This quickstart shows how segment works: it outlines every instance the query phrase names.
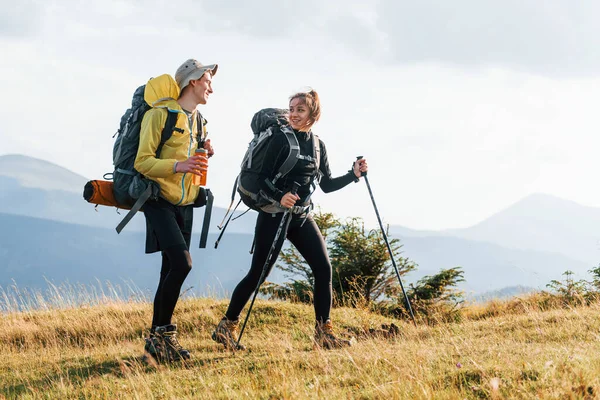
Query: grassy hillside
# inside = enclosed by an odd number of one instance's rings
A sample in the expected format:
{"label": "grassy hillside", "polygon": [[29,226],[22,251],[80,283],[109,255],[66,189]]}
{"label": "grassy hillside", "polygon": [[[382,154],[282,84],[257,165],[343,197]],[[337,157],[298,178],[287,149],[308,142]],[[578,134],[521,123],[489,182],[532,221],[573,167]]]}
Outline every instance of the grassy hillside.
{"label": "grassy hillside", "polygon": [[136,301],[73,308],[4,313],[0,318],[0,398],[49,399],[85,398],[100,399],[134,398],[139,399],[255,398],[270,399],[327,398],[398,399],[511,398],[594,398],[600,388],[600,305],[542,311],[524,302],[506,308],[497,303],[472,309],[460,323],[415,327],[406,322],[396,321],[359,309],[339,308],[332,313],[340,331],[349,329],[357,333],[392,322],[400,326],[400,336],[389,338],[358,335],[356,346],[345,350],[325,351],[314,349],[311,343],[313,313],[310,306],[260,300],[255,307],[244,341],[251,351],[234,353],[226,352],[210,339],[211,330],[226,309],[226,302],[209,299],[188,299],[181,302],[176,313],[182,343],[192,351],[193,359],[186,364],[146,365],[140,361],[144,330],[150,318],[150,305]]}

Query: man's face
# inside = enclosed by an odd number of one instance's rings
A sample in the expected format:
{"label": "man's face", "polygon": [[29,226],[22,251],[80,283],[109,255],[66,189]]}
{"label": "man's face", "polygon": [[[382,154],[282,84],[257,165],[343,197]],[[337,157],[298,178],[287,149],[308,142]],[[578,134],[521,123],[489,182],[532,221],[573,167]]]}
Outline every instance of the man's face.
{"label": "man's face", "polygon": [[198,104],[207,104],[208,99],[209,95],[213,93],[212,86],[212,77],[210,72],[206,72],[200,79],[194,81],[193,87],[193,92],[197,100]]}

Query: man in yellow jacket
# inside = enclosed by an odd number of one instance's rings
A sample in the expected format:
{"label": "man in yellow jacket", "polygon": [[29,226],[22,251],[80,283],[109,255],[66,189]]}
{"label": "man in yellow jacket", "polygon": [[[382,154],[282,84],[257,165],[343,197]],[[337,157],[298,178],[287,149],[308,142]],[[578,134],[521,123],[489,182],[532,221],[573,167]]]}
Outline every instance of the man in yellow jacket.
{"label": "man in yellow jacket", "polygon": [[[196,149],[202,147],[208,150],[208,158],[214,154],[210,141],[206,136],[205,120],[197,110],[198,105],[207,103],[209,96],[213,93],[212,80],[217,71],[217,64],[205,65],[193,59],[189,59],[176,70],[175,79],[166,74],[150,80],[145,87],[144,100],[153,107],[144,114],[141,127],[139,147],[134,166],[137,171],[160,186],[160,194],[157,200],[150,199],[143,205],[147,228],[146,237],[146,253],[162,252],[162,263],[159,282],[154,301],[152,327],[145,346],[146,352],[159,361],[173,361],[190,358],[190,353],[180,345],[177,339],[177,327],[172,322],[172,317],[183,283],[193,266],[189,251],[193,219],[193,207],[201,188],[192,183],[193,175],[200,175],[206,171],[207,157],[194,155]],[[172,135],[164,144],[158,157],[156,153],[161,139],[162,131],[169,113],[176,113],[176,123]]]}

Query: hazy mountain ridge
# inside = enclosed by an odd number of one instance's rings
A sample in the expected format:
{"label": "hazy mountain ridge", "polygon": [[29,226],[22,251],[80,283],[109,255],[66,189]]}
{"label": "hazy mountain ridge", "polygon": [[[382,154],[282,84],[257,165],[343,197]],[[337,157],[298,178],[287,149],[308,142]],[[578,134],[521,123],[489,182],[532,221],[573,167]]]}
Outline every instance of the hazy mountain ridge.
{"label": "hazy mountain ridge", "polygon": [[584,206],[572,201],[563,199],[554,196],[537,193],[527,197],[470,228],[444,231],[445,234],[468,239],[481,240],[496,243],[509,248],[530,249],[545,251],[558,252],[575,259],[594,264],[600,263],[600,208]]}
{"label": "hazy mountain ridge", "polygon": [[[123,219],[127,212],[111,207],[97,206],[86,202],[83,198],[83,189],[88,179],[55,164],[23,155],[6,155],[0,157],[0,213],[6,213],[34,217],[75,224],[112,229]],[[253,210],[238,219],[231,222],[227,229],[228,232],[247,233],[253,232],[256,214]],[[210,232],[220,232],[216,225],[220,224],[226,212],[224,208],[214,206],[211,219]],[[124,232],[145,231],[145,221],[141,213],[134,217],[126,227]],[[204,208],[195,210],[194,232],[199,232],[204,215]],[[246,210],[242,203],[236,215]]]}
{"label": "hazy mountain ridge", "polygon": [[[45,279],[58,283],[66,282],[92,284],[98,280],[118,284],[127,281],[144,290],[154,290],[158,281],[161,261],[159,253],[148,255],[144,254],[145,235],[140,232],[124,232],[119,235],[110,230],[41,219],[0,213],[0,226],[10,228],[0,230],[0,286],[6,287],[14,282],[19,286],[42,288],[46,286]],[[199,293],[210,287],[209,292],[222,295],[231,291],[236,283],[245,275],[250,263],[249,249],[252,243],[252,235],[229,233],[216,250],[212,247],[217,235],[209,235],[208,249],[198,249],[199,235],[193,235],[190,251],[194,266],[185,285],[194,286]]]}
{"label": "hazy mountain ridge", "polygon": [[[11,227],[0,231],[0,264],[3,272],[0,276],[0,286],[12,285],[14,280],[18,286],[41,288],[46,286],[46,279],[58,284],[62,282],[93,284],[98,280],[116,284],[128,282],[145,291],[154,291],[160,267],[160,255],[144,255],[144,234],[140,232],[130,232],[117,235],[113,230],[0,213],[0,226]],[[404,255],[419,264],[418,269],[402,279],[408,284],[415,282],[423,276],[437,273],[440,268],[463,267],[466,281],[459,286],[468,295],[497,290],[516,283],[542,290],[551,279],[560,278],[565,263],[577,272],[586,271],[586,265],[575,265],[568,259],[541,252],[505,249],[493,244],[483,244],[459,238],[436,237],[431,239],[403,237]],[[213,249],[216,233],[209,236],[208,249],[198,249],[199,235],[194,233],[190,251],[193,259],[194,267],[185,284],[192,286],[200,293],[207,292],[226,295],[245,274],[249,268],[251,257],[249,253],[253,237],[249,234],[227,233],[217,249]],[[281,282],[284,278],[283,273],[275,269],[269,277],[270,281]],[[542,273],[530,269],[528,265],[543,263],[549,267]]]}
{"label": "hazy mountain ridge", "polygon": [[49,190],[56,190],[77,193],[82,193],[84,184],[89,180],[86,178],[51,162],[17,154],[0,155],[0,177],[5,177],[13,179],[22,187]]}
{"label": "hazy mountain ridge", "polygon": [[[96,209],[81,198],[86,179],[64,168],[27,156],[0,156],[0,167],[4,166],[0,179],[0,207],[3,243],[0,247],[0,267],[20,282],[39,281],[49,269],[57,280],[91,279],[91,275],[76,269],[83,260],[96,260],[91,270],[106,267],[107,279],[134,276],[141,286],[151,287],[156,284],[156,274],[145,280],[148,270],[144,268],[154,256],[143,256],[144,218],[138,214],[120,236],[113,229],[126,213],[122,210],[119,215],[114,208],[100,206]],[[433,275],[442,268],[464,267],[466,283],[460,286],[469,293],[480,293],[517,285],[542,288],[552,279],[559,279],[567,268],[582,276],[595,265],[590,255],[594,252],[583,238],[593,238],[596,217],[600,223],[600,209],[581,206],[575,203],[545,195],[532,195],[470,228],[444,231],[420,231],[398,226],[390,226],[390,236],[401,238],[404,254],[420,266],[405,279],[411,283],[425,275]],[[202,274],[195,278],[200,286],[242,278],[249,265],[249,253],[256,214],[252,212],[231,223],[218,250],[212,249],[225,209],[214,207],[211,225],[210,249],[198,250],[197,245],[204,209],[195,209],[195,235],[192,252],[197,268],[204,268],[207,274],[215,277],[216,281],[207,282]],[[52,176],[64,177],[70,190],[25,186],[36,182],[19,173],[22,163],[35,166],[40,181],[50,180]],[[555,244],[570,235],[575,238],[572,248]],[[526,248],[525,244],[548,236],[553,240]],[[582,246],[587,257],[578,257]],[[578,221],[590,222],[580,229]],[[161,263],[157,260],[150,262],[156,267]],[[518,237],[523,237],[523,242],[515,242]],[[277,281],[277,271],[272,278]],[[47,171],[46,179],[41,171]],[[20,275],[29,269],[31,273]]]}
{"label": "hazy mountain ridge", "polygon": [[559,198],[554,196],[538,193],[526,197],[520,201],[471,227],[460,229],[454,229],[435,231],[420,231],[397,225],[390,225],[390,234],[401,236],[424,237],[454,237],[483,242],[494,243],[510,249],[533,250],[561,254],[571,259],[592,265],[597,265],[600,261],[600,208],[584,206],[572,201]]}
{"label": "hazy mountain ridge", "polygon": [[537,291],[539,289],[518,285],[516,286],[511,286],[501,289],[482,293],[475,296],[467,296],[468,301],[476,303],[483,303],[487,302],[491,300],[501,300],[510,298],[518,296],[526,295]]}
{"label": "hazy mountain ridge", "polygon": [[399,236],[403,247],[403,256],[415,261],[419,266],[414,275],[419,278],[424,275],[432,275],[436,273],[442,268],[446,269],[458,266],[463,267],[465,282],[459,286],[470,293],[478,293],[497,290],[506,287],[520,285],[542,289],[553,279],[561,279],[561,273],[568,269],[573,270],[577,277],[584,277],[593,266],[580,261],[571,259],[561,254],[532,250],[510,249],[496,244],[446,236],[422,237]]}

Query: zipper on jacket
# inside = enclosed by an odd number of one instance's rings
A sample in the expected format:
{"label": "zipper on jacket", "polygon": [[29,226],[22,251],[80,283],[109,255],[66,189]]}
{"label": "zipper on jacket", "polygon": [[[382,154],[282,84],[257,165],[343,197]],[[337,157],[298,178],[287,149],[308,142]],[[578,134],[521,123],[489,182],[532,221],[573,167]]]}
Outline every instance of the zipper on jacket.
{"label": "zipper on jacket", "polygon": [[[191,150],[193,142],[193,126],[190,126],[189,120],[190,122],[190,120],[185,112],[181,111],[185,116],[186,124],[188,128],[189,132],[189,139],[188,155],[188,159],[191,155]],[[187,172],[183,174],[181,182],[181,187],[182,193],[181,197],[179,201],[176,205],[180,205],[183,201],[185,197],[185,177],[187,174]]]}

